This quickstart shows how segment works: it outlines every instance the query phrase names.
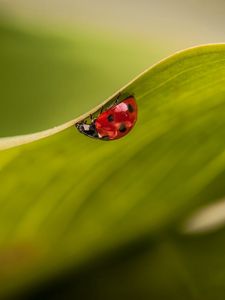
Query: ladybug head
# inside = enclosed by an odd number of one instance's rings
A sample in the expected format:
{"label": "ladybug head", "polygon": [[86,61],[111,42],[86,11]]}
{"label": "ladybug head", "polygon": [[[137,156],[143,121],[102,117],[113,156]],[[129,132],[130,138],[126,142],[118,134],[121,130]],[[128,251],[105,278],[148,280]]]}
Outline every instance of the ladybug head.
{"label": "ladybug head", "polygon": [[95,138],[99,138],[96,129],[94,122],[90,123],[92,124],[81,123],[77,123],[76,126],[79,131],[84,134],[90,137]]}

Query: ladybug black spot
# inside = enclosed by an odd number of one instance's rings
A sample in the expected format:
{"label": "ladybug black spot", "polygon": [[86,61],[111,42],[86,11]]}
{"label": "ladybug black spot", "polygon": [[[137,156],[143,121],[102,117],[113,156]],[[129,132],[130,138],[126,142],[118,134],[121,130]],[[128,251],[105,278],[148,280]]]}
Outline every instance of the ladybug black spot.
{"label": "ladybug black spot", "polygon": [[127,106],[128,107],[128,111],[132,113],[134,110],[133,106],[129,103]]}
{"label": "ladybug black spot", "polygon": [[122,133],[126,131],[127,129],[125,125],[125,124],[122,123],[119,128],[119,131]]}
{"label": "ladybug black spot", "polygon": [[111,113],[107,118],[109,122],[113,122],[114,120],[113,115]]}

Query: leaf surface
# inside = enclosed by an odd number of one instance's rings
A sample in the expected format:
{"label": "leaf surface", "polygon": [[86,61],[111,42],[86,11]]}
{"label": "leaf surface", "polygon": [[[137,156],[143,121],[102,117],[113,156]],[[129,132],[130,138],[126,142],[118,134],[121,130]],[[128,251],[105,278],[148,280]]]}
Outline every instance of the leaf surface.
{"label": "leaf surface", "polygon": [[[225,194],[224,177],[225,161],[225,46],[222,44],[197,47],[175,54],[146,71],[119,91],[123,94],[131,94],[135,96],[139,107],[139,117],[137,125],[131,133],[123,139],[113,142],[104,142],[93,140],[79,134],[73,126],[39,141],[0,152],[0,207],[0,276],[1,280],[0,291],[3,295],[45,280],[71,268],[78,271],[92,262],[112,253],[119,253],[125,246],[138,244],[141,239],[152,239],[155,248],[159,243],[156,238],[173,229],[193,210],[199,206],[216,200]],[[174,294],[162,277],[162,283],[169,296]],[[157,291],[150,287],[148,294],[157,296]],[[187,242],[187,250],[190,245],[183,237],[182,248]],[[218,280],[223,281],[225,276],[224,271]],[[161,276],[157,276],[160,287]],[[7,140],[1,139],[0,146]],[[137,275],[143,270],[138,267]],[[211,284],[212,291],[217,285]],[[193,300],[198,297],[193,293]],[[189,288],[188,282],[183,283]]]}

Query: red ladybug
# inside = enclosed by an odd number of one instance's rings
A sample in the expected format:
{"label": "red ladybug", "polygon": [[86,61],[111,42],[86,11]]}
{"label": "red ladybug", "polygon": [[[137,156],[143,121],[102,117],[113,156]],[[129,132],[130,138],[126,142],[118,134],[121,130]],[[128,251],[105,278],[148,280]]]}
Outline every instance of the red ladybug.
{"label": "red ladybug", "polygon": [[113,106],[105,111],[99,114],[99,116],[91,121],[91,124],[87,124],[85,121],[76,124],[77,129],[82,133],[90,137],[99,139],[104,140],[113,140],[118,139],[126,135],[134,126],[136,122],[137,118],[137,111],[138,111],[136,102],[133,96],[130,96],[118,104],[117,103]]}

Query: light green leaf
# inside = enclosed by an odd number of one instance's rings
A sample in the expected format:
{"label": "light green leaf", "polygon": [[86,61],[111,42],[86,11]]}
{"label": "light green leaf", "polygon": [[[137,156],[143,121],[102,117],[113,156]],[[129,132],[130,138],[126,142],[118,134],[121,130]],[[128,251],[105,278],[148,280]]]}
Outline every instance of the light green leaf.
{"label": "light green leaf", "polygon": [[[73,126],[48,138],[16,148],[1,152],[0,159],[1,170],[0,175],[1,188],[0,193],[0,262],[1,294],[9,293],[43,281],[70,268],[80,270],[91,263],[113,253],[117,253],[129,245],[134,245],[142,239],[148,238],[156,251],[150,261],[148,272],[144,273],[145,255],[140,265],[137,263],[137,272],[132,271],[132,285],[125,284],[126,294],[140,294],[138,276],[147,282],[149,278],[157,278],[154,285],[144,285],[146,294],[159,299],[165,295],[172,300],[176,290],[179,296],[183,286],[189,291],[192,287],[192,269],[186,270],[186,265],[192,266],[193,258],[188,251],[193,246],[187,238],[169,233],[195,208],[208,202],[213,201],[225,194],[224,180],[225,158],[225,45],[209,45],[186,50],[163,61],[146,71],[121,90],[123,94],[134,94],[139,106],[139,120],[134,130],[123,139],[113,142],[104,142],[93,140],[79,134]],[[213,268],[218,281],[211,281],[210,292],[217,287],[221,288],[225,278],[225,273],[220,270],[220,277]],[[186,264],[182,267],[171,244],[181,245],[181,252],[185,254]],[[197,299],[206,288],[202,282],[185,299]],[[166,284],[168,276],[155,275],[159,262],[159,274],[163,274],[162,270],[167,267],[172,273],[171,277],[172,287]],[[105,282],[112,287],[116,279],[115,275],[106,277]],[[116,282],[115,287],[122,298],[122,288]],[[179,276],[187,277],[180,286]],[[130,262],[134,270],[135,259]],[[200,265],[204,273],[204,264]],[[124,267],[119,265],[118,270]],[[167,239],[169,246],[167,251]]]}

